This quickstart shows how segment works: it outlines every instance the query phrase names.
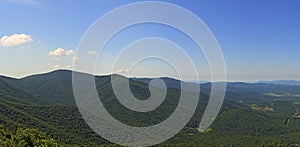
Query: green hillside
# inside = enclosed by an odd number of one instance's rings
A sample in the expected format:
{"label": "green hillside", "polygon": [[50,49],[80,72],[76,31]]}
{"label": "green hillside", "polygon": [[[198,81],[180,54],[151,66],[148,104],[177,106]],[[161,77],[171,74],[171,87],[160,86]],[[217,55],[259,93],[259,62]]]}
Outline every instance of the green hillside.
{"label": "green hillside", "polygon": [[[229,83],[228,87],[228,91],[220,113],[212,125],[203,133],[199,132],[197,128],[199,124],[209,97],[209,84],[204,84],[200,86],[205,90],[200,95],[198,106],[194,115],[191,120],[183,130],[174,137],[158,146],[172,145],[181,146],[245,146],[245,144],[251,146],[276,146],[280,145],[287,146],[298,146],[300,143],[300,119],[297,115],[300,101],[294,97],[300,93],[300,87],[296,86],[288,86],[268,84]],[[91,130],[82,118],[75,104],[71,85],[72,71],[59,70],[50,73],[35,75],[21,79],[14,79],[0,76],[0,124],[12,132],[16,130],[20,127],[27,128],[35,128],[45,133],[46,138],[52,138],[62,145],[84,145],[91,146],[112,144],[99,136]],[[167,92],[167,96],[163,104],[153,111],[144,113],[140,113],[126,109],[116,98],[113,93],[110,81],[111,76],[96,77],[97,89],[102,102],[110,114],[123,123],[134,126],[148,126],[159,123],[167,118],[175,109],[179,100],[180,92],[178,89],[178,81],[167,78],[162,79],[171,84]],[[147,83],[141,80],[133,79],[130,82],[131,90],[136,97],[143,99],[150,95]],[[277,95],[284,95],[279,100]]]}
{"label": "green hillside", "polygon": [[36,95],[38,95],[44,98],[51,99],[53,102],[65,105],[74,105],[75,103],[73,96],[72,85],[72,73],[71,71],[59,70],[60,71],[55,71],[50,73],[35,75],[12,81],[12,82]]}

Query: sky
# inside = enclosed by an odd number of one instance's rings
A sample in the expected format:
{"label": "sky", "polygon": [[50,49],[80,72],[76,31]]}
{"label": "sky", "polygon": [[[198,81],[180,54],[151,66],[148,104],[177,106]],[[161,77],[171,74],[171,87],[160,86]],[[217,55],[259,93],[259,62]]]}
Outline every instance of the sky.
{"label": "sky", "polygon": [[[300,0],[262,0],[191,0],[187,1],[177,0],[164,0],[164,2],[175,4],[190,11],[200,18],[209,28],[217,40],[223,54],[227,71],[227,80],[232,81],[251,81],[288,79],[286,80],[300,80],[300,27]],[[123,5],[142,1],[126,0],[99,0],[76,1],[66,0],[62,1],[56,0],[0,0],[0,75],[18,78],[39,73],[43,73],[59,69],[72,69],[74,62],[82,60],[75,55],[81,40],[90,27],[103,15]],[[159,24],[146,23],[129,27],[122,30],[110,40],[99,55],[99,49],[90,49],[86,51],[87,57],[98,57],[95,63],[95,74],[126,73],[130,72],[132,76],[148,77],[155,76],[174,76],[178,71],[171,65],[175,64],[180,67],[185,67],[183,60],[177,53],[171,51],[173,46],[169,43],[158,47],[166,50],[160,54],[178,59],[172,63],[154,58],[142,61],[130,68],[122,68],[122,64],[129,64],[129,59],[135,57],[134,53],[129,51],[126,58],[117,66],[112,68],[115,61],[125,47],[130,47],[131,43],[145,37],[157,37],[169,40],[183,48],[194,64],[201,80],[207,80],[211,78],[210,69],[206,59],[202,52],[188,36],[172,27]],[[155,50],[143,49],[141,55]],[[193,80],[191,76],[186,75],[186,80]],[[142,45],[137,48],[136,51],[141,51]],[[149,39],[149,45],[153,45]]]}

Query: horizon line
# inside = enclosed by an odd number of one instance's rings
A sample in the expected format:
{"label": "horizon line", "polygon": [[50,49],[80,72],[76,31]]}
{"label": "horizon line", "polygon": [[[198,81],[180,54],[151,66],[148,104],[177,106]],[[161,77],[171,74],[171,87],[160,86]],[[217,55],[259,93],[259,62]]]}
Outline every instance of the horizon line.
{"label": "horizon line", "polygon": [[[79,71],[76,71],[72,69],[65,69],[61,68],[63,69],[56,69],[42,72],[32,73],[24,76],[18,77],[9,76],[1,74],[0,77],[4,77],[8,78],[17,79],[17,80],[22,79],[33,76],[47,74],[57,71],[64,71],[77,72],[94,76],[105,76],[118,75],[123,76],[130,79],[136,78],[137,79],[141,79],[146,78],[144,79],[162,78],[168,78],[185,82],[190,82],[202,84],[205,83],[212,83],[211,80],[204,79],[202,80],[196,81],[198,80],[182,80],[175,77],[165,76],[131,76],[129,77],[125,75],[118,73],[97,74],[93,74]],[[218,81],[217,81],[213,83],[221,82],[234,83],[238,82],[247,83],[261,83],[279,81],[293,81],[300,82],[300,78],[299,80],[293,79],[275,79],[269,80],[271,79],[266,80],[264,79],[260,79],[258,80],[236,80]]]}

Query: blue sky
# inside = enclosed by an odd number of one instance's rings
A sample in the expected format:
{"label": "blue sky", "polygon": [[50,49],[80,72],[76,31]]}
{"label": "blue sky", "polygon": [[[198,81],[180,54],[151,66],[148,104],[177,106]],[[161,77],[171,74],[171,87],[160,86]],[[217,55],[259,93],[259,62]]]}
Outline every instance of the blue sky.
{"label": "blue sky", "polygon": [[[164,1],[179,5],[187,9],[195,14],[203,20],[214,34],[222,50],[227,68],[228,80],[233,81],[249,81],[283,79],[289,79],[300,80],[300,42],[300,11],[300,2],[296,0],[248,0],[230,0],[226,1],[220,0],[193,0],[185,1],[173,0],[171,1]],[[41,73],[57,69],[68,69],[72,68],[72,60],[76,60],[74,53],[81,39],[89,27],[100,17],[107,12],[125,4],[133,3],[139,1],[127,0],[76,1],[66,0],[62,1],[54,0],[0,0],[0,38],[7,41],[1,43],[0,50],[0,75],[4,75],[18,78],[37,73]],[[141,37],[150,36],[154,36],[166,38],[180,44],[189,46],[186,50],[198,67],[201,74],[200,78],[206,80],[210,78],[206,61],[201,52],[196,51],[192,43],[181,34],[173,29],[169,29],[161,25],[146,24],[133,28],[129,28],[120,33],[119,39],[112,40],[111,46],[104,50],[102,59],[105,63],[100,66],[100,59],[96,71],[100,74],[106,74],[108,73],[103,66],[109,66],[105,62],[111,62],[114,57],[121,51],[117,47]],[[141,72],[151,69],[156,73],[168,75],[170,69],[163,67],[168,65],[156,62],[146,62],[135,71],[136,74],[142,76],[152,76],[147,72]],[[20,42],[10,42],[6,40],[10,37],[19,39]],[[92,56],[98,53],[91,50],[89,53]]]}

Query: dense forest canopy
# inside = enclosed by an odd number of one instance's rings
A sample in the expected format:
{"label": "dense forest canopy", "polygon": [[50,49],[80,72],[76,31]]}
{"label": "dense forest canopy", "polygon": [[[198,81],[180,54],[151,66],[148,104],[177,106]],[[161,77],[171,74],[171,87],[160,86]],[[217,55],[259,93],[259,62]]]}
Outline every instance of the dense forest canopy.
{"label": "dense forest canopy", "polygon": [[[194,115],[185,128],[172,138],[157,146],[173,145],[196,146],[242,146],[246,144],[250,146],[276,146],[280,145],[289,146],[297,146],[300,142],[300,117],[298,109],[300,109],[300,87],[292,85],[264,84],[262,83],[251,84],[247,83],[228,83],[225,100],[220,113],[212,125],[204,132],[199,132],[198,126],[208,101],[210,89],[210,83],[201,84],[201,92],[197,109]],[[1,126],[0,139],[0,146],[4,145],[13,146],[56,146],[57,144],[64,145],[85,145],[89,146],[106,145],[116,146],[115,145],[97,135],[84,121],[77,107],[72,93],[71,80],[71,71],[60,70],[45,74],[31,76],[21,79],[16,79],[4,77],[0,77],[0,122]],[[180,92],[178,88],[180,85],[180,81],[168,78],[163,78],[169,88],[167,92],[167,96],[162,104],[157,110],[146,113],[140,113],[128,110],[120,104],[113,94],[110,82],[110,76],[96,77],[97,90],[102,101],[110,114],[123,123],[134,126],[148,126],[159,123],[167,118],[176,108],[179,98]],[[149,79],[131,79],[130,82],[131,89],[134,95],[139,98],[149,97],[148,83]]]}

